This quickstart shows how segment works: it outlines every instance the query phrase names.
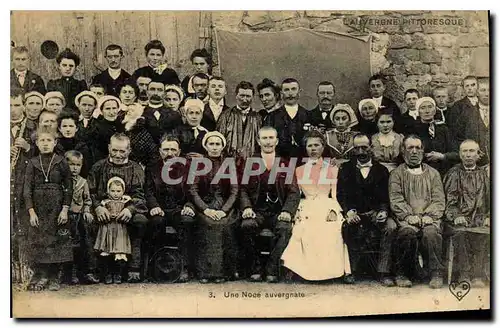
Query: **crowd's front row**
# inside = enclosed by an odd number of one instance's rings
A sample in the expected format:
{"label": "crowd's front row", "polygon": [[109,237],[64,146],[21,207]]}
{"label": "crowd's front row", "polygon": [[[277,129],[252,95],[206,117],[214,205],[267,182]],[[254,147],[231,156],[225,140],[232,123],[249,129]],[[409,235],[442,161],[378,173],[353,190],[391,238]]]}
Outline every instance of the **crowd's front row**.
{"label": "crowd's front row", "polygon": [[[52,131],[41,126],[37,132],[35,142],[41,154],[28,161],[24,183],[24,204],[28,214],[27,240],[35,273],[29,286],[30,290],[58,290],[61,283],[115,283],[140,281],[141,255],[161,247],[167,224],[175,228],[181,237],[179,247],[184,259],[179,283],[196,277],[202,283],[241,279],[276,282],[282,277],[318,281],[340,278],[346,283],[354,283],[356,274],[363,272],[364,254],[371,251],[381,283],[385,286],[412,287],[412,282],[427,277],[431,288],[440,288],[444,282],[443,245],[448,237],[453,235],[459,281],[468,280],[475,286],[484,286],[486,276],[483,271],[489,249],[488,240],[481,235],[469,234],[459,227],[488,227],[490,217],[489,170],[476,165],[479,158],[479,147],[475,141],[467,140],[460,144],[461,163],[453,167],[442,180],[437,170],[422,162],[424,154],[422,139],[414,135],[405,136],[401,146],[404,162],[389,174],[387,168],[373,159],[371,139],[361,132],[354,137],[354,158],[338,167],[325,153],[327,149],[323,134],[310,130],[303,140],[308,157],[303,165],[295,167],[291,159],[282,158],[276,153],[277,133],[273,127],[263,126],[257,135],[260,152],[243,162],[229,160],[222,155],[226,144],[225,136],[215,131],[206,133],[201,144],[206,152],[205,157],[186,160],[181,154],[180,141],[174,136],[166,135],[161,139],[159,160],[145,169],[129,158],[131,150],[129,138],[120,132],[112,136],[109,143],[109,157],[94,163],[86,180],[80,176],[83,160],[81,152],[72,150],[61,156],[55,153],[56,139]],[[263,231],[267,231],[273,242],[268,257],[261,257],[256,242]],[[287,274],[279,276],[281,265]],[[419,263],[419,254],[423,260],[423,268]]]}

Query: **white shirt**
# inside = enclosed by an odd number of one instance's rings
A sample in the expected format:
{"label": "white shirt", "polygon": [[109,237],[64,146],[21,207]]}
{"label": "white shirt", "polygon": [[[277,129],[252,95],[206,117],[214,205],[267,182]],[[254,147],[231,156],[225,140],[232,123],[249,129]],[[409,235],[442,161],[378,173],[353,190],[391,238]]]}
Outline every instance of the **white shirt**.
{"label": "white shirt", "polygon": [[243,114],[242,116],[242,120],[244,124],[246,121],[247,116],[250,112],[251,111],[251,107],[247,107],[249,108],[242,110],[244,109],[241,109],[237,104],[237,110],[239,111],[241,111],[239,112]]}
{"label": "white shirt", "polygon": [[293,106],[285,105],[285,109],[292,120],[293,119],[294,119],[298,111],[298,104],[297,104]]}
{"label": "white shirt", "polygon": [[24,86],[25,79],[27,74],[27,70],[25,71],[19,71],[14,69],[16,76],[17,77],[19,82],[21,86]]}
{"label": "white shirt", "polygon": [[472,97],[467,97],[473,106],[476,106],[478,102],[478,98],[476,97],[474,97],[470,98]]}
{"label": "white shirt", "polygon": [[418,116],[418,110],[410,110],[409,112],[408,110],[408,114],[412,117],[413,117],[414,120],[416,120]]}
{"label": "white shirt", "polygon": [[366,163],[362,164],[361,164],[358,160],[357,165],[362,166],[360,169],[360,171],[364,179],[366,179],[369,174],[372,165],[372,161],[371,160]]}
{"label": "white shirt", "polygon": [[420,166],[416,168],[411,168],[407,167],[407,171],[408,170],[410,174],[417,175],[419,175],[423,173],[423,171],[422,166]]}
{"label": "white shirt", "polygon": [[376,102],[378,108],[379,107],[381,106],[383,96],[381,96],[377,98],[373,97],[375,98],[371,98]]}
{"label": "white shirt", "polygon": [[81,115],[80,116],[79,121],[83,121],[83,125],[85,128],[88,127],[89,119],[85,118]]}
{"label": "white shirt", "polygon": [[113,80],[116,80],[119,76],[121,73],[121,68],[117,69],[113,69],[109,67],[108,70],[108,72],[110,76]]}
{"label": "white shirt", "polygon": [[199,125],[195,127],[192,127],[192,129],[194,132],[194,137],[197,138],[201,130],[202,131],[208,132],[208,130],[200,125]]}
{"label": "white shirt", "polygon": [[217,121],[222,112],[224,105],[224,99],[222,99],[218,102],[220,103],[215,103],[215,101],[210,98],[208,102],[210,108],[214,116],[215,120],[216,121]]}
{"label": "white shirt", "polygon": [[276,153],[274,152],[270,154],[265,153],[261,152],[261,155],[265,163],[267,170],[269,170],[269,172],[272,168],[276,157]]}

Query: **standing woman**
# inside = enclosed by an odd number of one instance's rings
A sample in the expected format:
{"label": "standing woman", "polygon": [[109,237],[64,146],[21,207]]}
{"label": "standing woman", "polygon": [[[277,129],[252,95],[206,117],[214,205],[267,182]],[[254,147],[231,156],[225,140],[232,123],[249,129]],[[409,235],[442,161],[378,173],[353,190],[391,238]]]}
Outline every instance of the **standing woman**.
{"label": "standing woman", "polygon": [[[238,215],[234,207],[238,192],[238,185],[229,179],[220,179],[218,183],[211,183],[222,164],[224,160],[222,152],[226,145],[226,141],[223,135],[216,131],[205,133],[202,144],[207,153],[207,158],[212,164],[211,171],[202,176],[196,176],[193,184],[191,184],[189,192],[195,207],[198,231],[194,241],[198,248],[197,252],[196,269],[200,283],[207,283],[211,281],[222,284],[226,279],[235,277],[237,260],[237,249],[235,237],[235,230],[238,225]],[[204,165],[200,162],[198,169]]]}
{"label": "standing woman", "polygon": [[75,101],[76,96],[81,92],[88,89],[85,80],[76,80],[74,77],[76,70],[80,63],[80,57],[77,55],[68,48],[66,48],[56,57],[56,61],[59,66],[59,70],[61,74],[61,78],[54,80],[50,80],[47,84],[47,91],[60,91],[63,95],[66,102],[66,106],[73,109],[77,115],[79,114],[76,108]]}
{"label": "standing woman", "polygon": [[257,89],[261,103],[265,107],[258,111],[262,118],[263,126],[269,125],[268,118],[269,116],[283,105],[281,101],[281,87],[271,80],[267,78],[264,78],[261,83],[257,84]]}
{"label": "standing woman", "polygon": [[119,99],[113,96],[106,95],[100,99],[99,105],[94,113],[98,111],[101,113],[98,117],[91,122],[90,130],[88,136],[88,140],[92,141],[91,145],[94,156],[94,161],[96,162],[107,157],[109,153],[108,148],[111,136],[122,130],[122,123],[117,119],[119,111],[120,111],[121,103]]}
{"label": "standing woman", "polygon": [[377,116],[376,123],[377,121],[378,132],[371,137],[372,141],[372,150],[374,159],[387,168],[389,172],[390,172],[403,162],[400,153],[402,142],[404,135],[394,132],[394,121],[392,111],[382,110]]}
{"label": "standing woman", "polygon": [[350,129],[358,124],[358,120],[352,108],[347,104],[338,104],[331,110],[330,117],[333,123],[333,129],[327,131],[326,136],[327,144],[330,148],[331,153],[336,160],[339,168],[342,163],[349,161],[351,151],[353,148],[353,138],[359,132]]}
{"label": "standing woman", "polygon": [[195,69],[195,71],[192,76],[187,76],[182,80],[181,86],[185,93],[189,97],[195,97],[195,91],[193,85],[193,78],[195,74],[199,73],[203,73],[211,77],[212,69],[212,61],[211,56],[205,48],[201,49],[197,49],[193,51],[190,57],[191,62]]}
{"label": "standing woman", "polygon": [[41,291],[48,286],[49,290],[56,291],[60,289],[59,274],[62,263],[73,261],[73,252],[68,220],[68,211],[72,198],[73,189],[70,169],[65,159],[54,152],[56,140],[53,130],[41,127],[36,132],[36,144],[41,154],[30,159],[26,170],[24,188],[24,197],[26,209],[29,214],[30,227],[28,231],[28,237],[32,258],[36,265],[35,274],[29,286],[30,290]]}
{"label": "standing woman", "polygon": [[286,267],[306,280],[317,281],[326,280],[345,276],[351,273],[347,247],[344,243],[342,236],[342,224],[344,220],[341,207],[337,200],[336,192],[337,184],[338,167],[332,165],[323,156],[326,144],[324,137],[320,132],[312,130],[305,135],[305,146],[308,157],[307,163],[297,168],[295,172],[301,192],[305,197],[300,201],[296,216],[291,238],[282,256]]}

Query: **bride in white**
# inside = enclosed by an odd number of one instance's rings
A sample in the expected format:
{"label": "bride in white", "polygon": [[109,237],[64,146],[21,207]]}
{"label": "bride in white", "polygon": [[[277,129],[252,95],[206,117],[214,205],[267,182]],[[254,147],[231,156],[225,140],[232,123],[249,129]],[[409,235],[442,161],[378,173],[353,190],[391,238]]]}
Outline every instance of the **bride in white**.
{"label": "bride in white", "polygon": [[341,213],[341,208],[336,198],[336,190],[338,167],[330,164],[329,159],[323,158],[323,154],[325,147],[325,138],[317,131],[309,131],[305,137],[305,146],[309,158],[307,163],[297,168],[295,172],[301,192],[305,197],[300,202],[296,216],[291,238],[287,247],[282,256],[284,266],[306,280],[317,281],[349,276],[351,272],[347,247],[344,243],[341,231],[342,223],[344,219]]}

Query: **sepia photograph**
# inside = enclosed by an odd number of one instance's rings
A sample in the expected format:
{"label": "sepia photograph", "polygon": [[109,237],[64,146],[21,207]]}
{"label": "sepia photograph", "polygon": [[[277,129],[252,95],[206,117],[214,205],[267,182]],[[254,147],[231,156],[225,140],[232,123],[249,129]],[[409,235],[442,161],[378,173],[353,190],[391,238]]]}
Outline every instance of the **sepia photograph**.
{"label": "sepia photograph", "polygon": [[491,318],[491,156],[490,69],[491,15],[490,11],[440,10],[321,10],[61,11],[11,10],[10,15],[10,273],[11,318],[291,318],[377,317],[467,311]]}

